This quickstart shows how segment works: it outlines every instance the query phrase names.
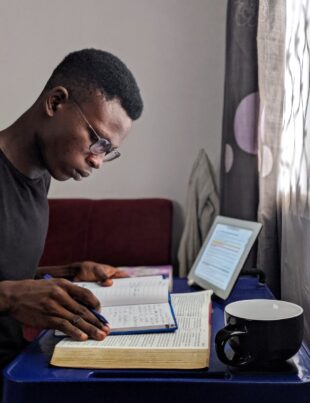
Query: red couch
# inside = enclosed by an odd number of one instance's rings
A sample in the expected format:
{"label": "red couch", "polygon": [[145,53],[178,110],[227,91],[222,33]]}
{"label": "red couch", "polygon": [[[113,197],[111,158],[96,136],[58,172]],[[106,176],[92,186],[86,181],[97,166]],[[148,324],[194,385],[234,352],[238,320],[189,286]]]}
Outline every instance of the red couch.
{"label": "red couch", "polygon": [[44,252],[40,262],[40,266],[64,264],[76,261],[91,260],[117,266],[162,265],[171,264],[172,203],[169,199],[118,199],[114,200],[108,199],[99,200],[81,199],[50,199],[50,223]]}

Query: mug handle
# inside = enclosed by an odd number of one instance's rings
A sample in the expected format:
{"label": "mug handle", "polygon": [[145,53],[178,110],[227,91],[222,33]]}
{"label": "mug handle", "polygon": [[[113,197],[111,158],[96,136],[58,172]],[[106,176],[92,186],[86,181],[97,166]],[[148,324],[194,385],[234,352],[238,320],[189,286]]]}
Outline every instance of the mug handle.
{"label": "mug handle", "polygon": [[225,345],[232,337],[237,336],[243,336],[247,334],[247,331],[238,330],[230,329],[226,327],[220,330],[217,334],[215,340],[215,345],[217,354],[220,360],[224,363],[228,365],[237,366],[241,366],[246,365],[252,362],[252,359],[250,355],[246,357],[238,356],[235,353],[232,359],[228,358],[225,352]]}

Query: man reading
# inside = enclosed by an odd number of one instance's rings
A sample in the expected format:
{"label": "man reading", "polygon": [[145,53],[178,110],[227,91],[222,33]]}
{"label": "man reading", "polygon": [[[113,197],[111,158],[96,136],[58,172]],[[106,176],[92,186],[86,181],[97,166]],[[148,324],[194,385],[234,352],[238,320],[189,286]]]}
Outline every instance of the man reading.
{"label": "man reading", "polygon": [[[0,368],[16,355],[24,345],[21,324],[44,328],[59,329],[76,340],[96,339],[103,340],[109,332],[109,327],[100,322],[85,306],[98,309],[100,304],[91,292],[75,285],[69,279],[84,281],[98,281],[105,285],[111,285],[114,278],[123,276],[115,268],[93,262],[80,262],[62,266],[37,268],[43,249],[48,226],[48,204],[47,195],[51,177],[62,182],[71,178],[79,181],[91,175],[94,169],[99,169],[103,164],[120,156],[119,148],[131,128],[133,121],[140,117],[143,107],[139,89],[132,74],[122,61],[108,52],[92,49],[85,49],[70,54],[57,66],[37,100],[17,121],[0,133],[0,326]],[[42,278],[47,273],[54,278],[48,280]]]}

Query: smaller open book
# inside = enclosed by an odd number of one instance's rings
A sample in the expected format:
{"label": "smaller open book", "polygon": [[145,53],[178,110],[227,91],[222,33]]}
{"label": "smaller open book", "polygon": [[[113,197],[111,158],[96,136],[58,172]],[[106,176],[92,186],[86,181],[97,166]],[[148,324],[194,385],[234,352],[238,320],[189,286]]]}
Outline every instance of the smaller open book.
{"label": "smaller open book", "polygon": [[170,299],[169,289],[169,280],[160,276],[153,276],[151,277],[142,277],[132,278],[114,279],[112,287],[103,287],[95,283],[91,283],[85,282],[76,284],[82,287],[89,289],[99,300],[102,307],[100,312],[107,320],[112,330],[112,334],[159,332],[175,331],[178,327]]}

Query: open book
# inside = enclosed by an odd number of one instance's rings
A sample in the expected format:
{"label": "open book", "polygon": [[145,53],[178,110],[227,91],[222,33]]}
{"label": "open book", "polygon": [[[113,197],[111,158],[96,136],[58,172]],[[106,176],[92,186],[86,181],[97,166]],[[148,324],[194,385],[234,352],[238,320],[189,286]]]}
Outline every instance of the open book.
{"label": "open book", "polygon": [[82,282],[76,284],[92,291],[99,300],[102,307],[100,312],[107,320],[112,330],[110,334],[137,333],[143,332],[170,331],[175,331],[177,328],[177,324],[170,300],[170,295],[168,290],[169,284],[169,280],[159,276],[153,276],[151,277],[145,277],[114,279],[112,287],[103,287],[95,283]]}
{"label": "open book", "polygon": [[135,334],[116,336],[109,336],[102,341],[89,340],[82,342],[77,342],[66,337],[56,345],[51,360],[52,365],[63,367],[90,368],[133,368],[184,369],[195,369],[209,367],[210,339],[211,297],[212,291],[208,290],[193,293],[179,294],[170,294],[179,327],[174,333]]}

